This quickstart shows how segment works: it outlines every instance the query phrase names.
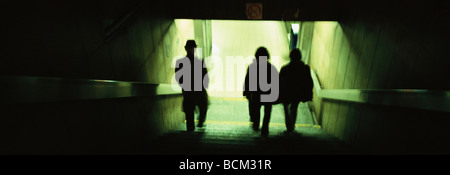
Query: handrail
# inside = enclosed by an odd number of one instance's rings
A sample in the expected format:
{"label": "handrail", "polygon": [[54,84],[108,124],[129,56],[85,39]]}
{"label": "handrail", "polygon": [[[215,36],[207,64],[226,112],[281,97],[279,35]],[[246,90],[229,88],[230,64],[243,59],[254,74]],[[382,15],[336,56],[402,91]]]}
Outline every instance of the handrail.
{"label": "handrail", "polygon": [[54,78],[48,77],[20,76],[7,76],[1,75],[0,80],[2,83],[2,89],[0,92],[0,104],[34,103],[37,102],[53,102],[60,101],[83,100],[100,99],[111,98],[134,97],[148,96],[171,95],[181,95],[181,90],[173,89],[171,84],[153,84],[142,82],[129,82],[125,81],[103,80],[81,79]]}
{"label": "handrail", "polygon": [[[133,97],[167,95],[181,95],[181,90],[172,88],[172,84],[153,84],[142,82],[134,82],[107,80],[73,79],[44,77],[24,76],[13,76],[1,75],[0,80],[3,84],[0,93],[0,104],[32,103],[37,102],[48,102],[112,98]],[[323,89],[314,71],[311,68],[311,75],[314,83],[314,87],[316,95],[321,98],[342,101],[383,105],[391,106],[415,108],[435,111],[450,112],[450,91],[441,91],[410,89]]]}
{"label": "handrail", "polygon": [[411,89],[323,89],[314,71],[311,68],[311,75],[313,80],[315,92],[318,97],[325,99],[329,99],[333,100],[372,104],[392,106],[413,108],[429,110],[435,111],[450,112],[450,91],[437,91],[433,90]]}

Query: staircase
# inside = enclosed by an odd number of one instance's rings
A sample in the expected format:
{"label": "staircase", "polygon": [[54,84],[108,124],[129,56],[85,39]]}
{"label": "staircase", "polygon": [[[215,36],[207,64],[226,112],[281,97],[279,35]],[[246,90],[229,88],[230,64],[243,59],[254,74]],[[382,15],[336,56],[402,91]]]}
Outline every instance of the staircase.
{"label": "staircase", "polygon": [[318,155],[354,154],[355,152],[347,145],[338,139],[322,131],[320,128],[306,125],[296,126],[296,132],[290,134],[284,133],[285,127],[281,124],[269,126],[269,136],[266,138],[261,136],[260,132],[256,132],[251,129],[249,122],[206,122],[205,128],[198,128],[193,132],[187,132],[181,125],[179,130],[173,130],[159,137],[154,154],[169,154],[183,155],[209,155],[213,154],[228,155]]}

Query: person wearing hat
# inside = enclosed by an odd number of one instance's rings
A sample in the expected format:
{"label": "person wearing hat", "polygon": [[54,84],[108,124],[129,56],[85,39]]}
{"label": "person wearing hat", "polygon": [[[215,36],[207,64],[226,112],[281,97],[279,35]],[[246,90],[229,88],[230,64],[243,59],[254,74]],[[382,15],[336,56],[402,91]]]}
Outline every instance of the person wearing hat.
{"label": "person wearing hat", "polygon": [[183,58],[177,61],[177,68],[175,68],[176,79],[178,83],[182,88],[183,100],[183,110],[186,116],[186,125],[187,131],[195,131],[194,112],[196,107],[200,108],[199,109],[199,116],[198,127],[202,127],[206,119],[207,110],[208,104],[208,96],[206,90],[208,88],[209,78],[206,69],[202,60],[194,56],[195,50],[197,46],[194,40],[188,40],[185,45],[185,49],[187,53],[186,57]]}

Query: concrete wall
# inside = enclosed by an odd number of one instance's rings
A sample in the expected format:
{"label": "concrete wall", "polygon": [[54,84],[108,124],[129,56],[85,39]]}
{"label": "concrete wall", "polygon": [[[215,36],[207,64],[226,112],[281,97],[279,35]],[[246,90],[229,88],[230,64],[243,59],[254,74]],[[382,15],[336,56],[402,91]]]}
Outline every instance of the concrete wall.
{"label": "concrete wall", "polygon": [[[319,58],[311,64],[317,66],[317,72],[321,80],[335,79],[332,81],[321,81],[324,87],[328,88],[385,89],[398,89],[402,88],[419,89],[450,89],[445,79],[445,75],[449,71],[444,67],[448,61],[444,59],[446,56],[445,49],[441,48],[444,43],[443,36],[435,33],[437,31],[425,30],[417,30],[417,26],[409,26],[389,23],[373,24],[365,24],[361,21],[353,23],[341,22],[316,22],[313,41],[312,57]],[[423,34],[420,32],[428,32],[429,34]]]}
{"label": "concrete wall", "polygon": [[298,44],[299,47],[298,47],[302,52],[302,61],[308,64],[309,64],[310,60],[310,56],[312,40],[314,29],[313,31],[314,23],[313,21],[303,21],[305,22],[301,22],[300,29],[299,39]]}
{"label": "concrete wall", "polygon": [[200,20],[196,19],[198,20],[192,20],[194,23],[194,37],[196,41],[197,47],[202,49],[202,53],[201,58],[206,58],[210,56],[211,56],[212,48],[212,21],[210,20]]}
{"label": "concrete wall", "polygon": [[31,1],[25,5],[11,4],[5,13],[15,14],[1,17],[5,22],[5,27],[2,28],[1,33],[4,43],[8,43],[2,49],[1,74],[44,76],[69,78],[108,79],[130,81],[142,81],[154,83],[169,83],[172,72],[169,68],[173,57],[186,54],[183,47],[186,39],[174,23],[173,19],[170,19],[164,3],[144,3],[111,37],[107,36],[109,29],[137,6],[139,1],[117,1],[75,2]]}
{"label": "concrete wall", "polygon": [[[0,33],[4,45],[1,49],[0,75],[16,75],[90,79],[107,79],[129,81],[139,81],[151,83],[170,83],[174,70],[170,65],[174,57],[185,55],[184,46],[186,40],[194,37],[194,22],[175,22],[169,17],[165,2],[146,2],[111,35],[108,34],[112,27],[137,6],[139,1],[119,1],[95,1],[91,2],[77,1],[28,1],[24,4],[11,2],[2,7],[2,12],[10,15],[2,15],[3,22]],[[0,153],[50,154],[105,153],[142,153],[151,146],[151,139],[163,132],[180,125],[184,120],[184,115],[181,110],[181,95],[170,96],[146,97],[51,103],[39,103],[1,106],[1,135]]]}
{"label": "concrete wall", "polygon": [[153,145],[153,142],[158,135],[180,125],[183,120],[181,112],[181,96],[159,96],[155,97],[129,98],[47,103],[10,105],[1,105],[2,115],[0,122],[0,154],[142,154],[149,153]]}
{"label": "concrete wall", "polygon": [[[356,12],[350,17],[337,22],[318,21],[313,23],[313,27],[309,28],[309,32],[313,32],[310,53],[310,65],[316,73],[323,88],[330,89],[417,89],[450,90],[448,76],[450,72],[447,68],[450,63],[444,45],[450,38],[447,32],[450,27],[446,25],[438,18],[420,18],[413,20],[415,15],[407,16],[403,15],[380,19],[375,16],[368,16],[360,10]],[[316,115],[324,130],[369,153],[449,153],[445,146],[449,146],[449,129],[441,124],[449,122],[448,114],[430,111],[412,109],[350,103],[320,99],[315,95],[313,102]]]}

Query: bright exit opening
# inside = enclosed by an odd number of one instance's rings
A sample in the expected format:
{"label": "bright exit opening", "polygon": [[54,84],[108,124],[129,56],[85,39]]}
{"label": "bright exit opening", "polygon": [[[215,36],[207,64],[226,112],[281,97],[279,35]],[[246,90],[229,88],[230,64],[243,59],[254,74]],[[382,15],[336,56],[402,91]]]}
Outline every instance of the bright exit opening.
{"label": "bright exit opening", "polygon": [[185,39],[195,39],[199,48],[202,48],[201,54],[205,61],[210,61],[223,65],[219,68],[217,64],[209,68],[210,82],[209,95],[213,97],[225,97],[242,98],[242,89],[247,68],[252,60],[257,48],[262,46],[267,48],[271,57],[270,61],[278,70],[289,61],[290,44],[294,38],[293,33],[297,34],[299,29],[299,23],[287,23],[283,21],[261,21],[227,20],[204,20],[176,19],[175,24],[185,29]]}
{"label": "bright exit opening", "polygon": [[[206,122],[230,122],[234,124],[240,123],[245,125],[249,122],[248,105],[243,96],[242,91],[247,68],[249,64],[253,61],[255,53],[258,47],[266,47],[270,55],[270,61],[279,71],[281,67],[289,62],[289,53],[291,49],[299,46],[298,39],[301,24],[300,22],[270,21],[228,20],[206,20],[176,19],[175,23],[179,31],[182,30],[182,35],[179,39],[182,44],[190,39],[195,39],[197,44],[201,51],[197,50],[197,55],[201,54],[205,62],[213,62],[213,66],[208,68],[210,80],[208,92],[211,103],[209,107]],[[311,115],[307,104],[301,104],[299,107],[297,124],[313,125],[315,123]],[[271,126],[284,126],[284,113],[282,105],[274,105],[272,111]]]}

